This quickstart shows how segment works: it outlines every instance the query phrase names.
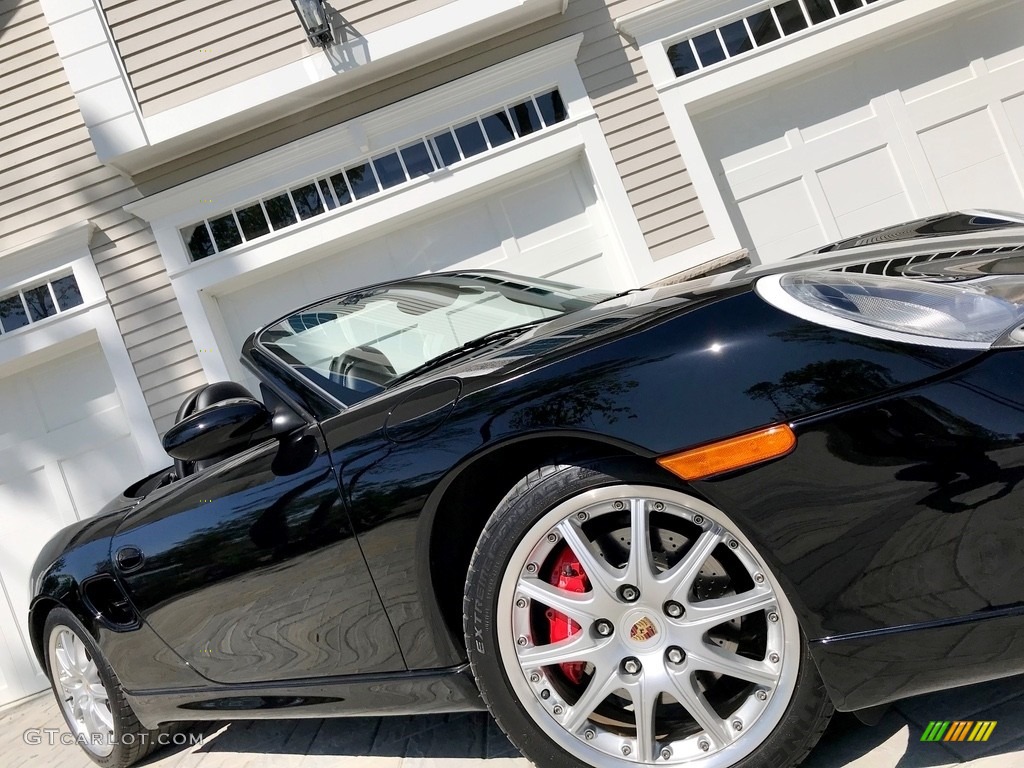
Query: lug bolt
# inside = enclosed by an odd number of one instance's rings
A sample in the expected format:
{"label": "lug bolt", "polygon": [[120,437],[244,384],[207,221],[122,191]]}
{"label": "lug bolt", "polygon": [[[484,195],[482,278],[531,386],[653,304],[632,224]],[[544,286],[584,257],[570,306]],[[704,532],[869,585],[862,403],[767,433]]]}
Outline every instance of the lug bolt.
{"label": "lug bolt", "polygon": [[621,599],[627,602],[634,602],[640,598],[640,592],[636,587],[631,585],[622,586],[619,591]]}
{"label": "lug bolt", "polygon": [[762,690],[758,690],[755,694],[758,700],[762,701],[766,701],[768,697],[767,691]]}
{"label": "lug bolt", "polygon": [[622,753],[624,756],[628,756],[631,754],[631,750],[630,746],[626,745],[623,745],[621,749]]}
{"label": "lug bolt", "polygon": [[654,510],[657,511],[663,511],[664,509],[665,504],[659,501],[654,504]]}
{"label": "lug bolt", "polygon": [[578,513],[577,514],[577,519],[582,522],[587,520],[588,516],[586,512],[580,512]]}
{"label": "lug bolt", "polygon": [[774,612],[770,612],[767,617],[770,622],[775,623],[779,622],[779,617],[778,613]]}
{"label": "lug bolt", "polygon": [[710,743],[706,740],[702,740],[697,744],[701,750],[705,752],[709,751],[710,747]]}
{"label": "lug bolt", "polygon": [[593,740],[596,736],[596,731],[592,729],[588,729],[584,732],[584,736],[586,740]]}
{"label": "lug bolt", "polygon": [[615,510],[622,510],[624,507],[624,502],[620,500],[616,500],[613,505]]}
{"label": "lug bolt", "polygon": [[699,526],[703,525],[705,521],[704,517],[698,514],[693,516],[693,523]]}
{"label": "lug bolt", "polygon": [[520,636],[517,640],[517,644],[520,646],[526,646],[528,641],[526,637],[524,636]]}
{"label": "lug bolt", "polygon": [[732,539],[731,539],[728,543],[729,548],[734,550],[739,548],[739,544],[738,540]]}
{"label": "lug bolt", "polygon": [[764,574],[758,573],[754,575],[754,581],[759,584],[763,583],[765,580]]}
{"label": "lug bolt", "polygon": [[743,727],[743,723],[739,720],[734,720],[732,724],[733,728],[737,731],[742,731]]}
{"label": "lug bolt", "polygon": [[527,603],[525,599],[521,598],[519,598],[516,602],[516,606],[521,609],[526,607]]}
{"label": "lug bolt", "polygon": [[546,700],[550,698],[550,691],[547,689],[543,689],[540,694],[540,697],[544,700]]}
{"label": "lug bolt", "polygon": [[607,637],[611,635],[613,631],[613,625],[608,620],[600,619],[595,624],[595,629],[598,635],[603,637]]}
{"label": "lug bolt", "polygon": [[661,755],[662,759],[667,760],[671,758],[672,754],[672,750],[668,747],[664,747],[661,751]]}
{"label": "lug bolt", "polygon": [[546,538],[548,542],[554,543],[556,542],[558,538],[556,534],[554,533],[549,533]]}
{"label": "lug bolt", "polygon": [[773,652],[773,653],[769,654],[769,661],[772,663],[777,663],[781,660],[779,654]]}
{"label": "lug bolt", "polygon": [[557,716],[559,716],[563,713],[563,709],[561,706],[557,705],[553,707],[553,714]]}
{"label": "lug bolt", "polygon": [[672,646],[666,651],[666,656],[669,662],[673,664],[681,664],[685,658],[685,652],[680,648]]}
{"label": "lug bolt", "polygon": [[535,684],[540,682],[541,677],[539,673],[534,672],[530,676],[530,682]]}
{"label": "lug bolt", "polygon": [[537,563],[529,563],[526,567],[527,572],[532,574],[537,572],[538,568]]}
{"label": "lug bolt", "polygon": [[638,659],[632,657],[628,657],[623,662],[622,667],[624,672],[630,675],[635,675],[639,673],[641,669],[641,665]]}
{"label": "lug bolt", "polygon": [[667,601],[664,606],[664,610],[667,615],[672,618],[680,618],[684,612],[683,606],[679,603],[674,601]]}

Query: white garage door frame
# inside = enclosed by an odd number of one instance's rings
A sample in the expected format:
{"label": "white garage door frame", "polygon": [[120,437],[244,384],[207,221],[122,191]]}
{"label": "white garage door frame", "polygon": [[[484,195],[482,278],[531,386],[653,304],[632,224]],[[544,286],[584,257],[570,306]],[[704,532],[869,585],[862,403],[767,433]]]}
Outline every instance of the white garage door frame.
{"label": "white garage door frame", "polygon": [[[315,258],[315,250],[328,242],[340,250],[362,243],[412,219],[475,197],[536,173],[580,161],[593,181],[595,193],[620,256],[610,260],[615,279],[626,289],[663,277],[647,246],[575,62],[583,35],[573,36],[230,167],[145,198],[126,207],[151,223],[189,331],[195,341],[205,376],[212,381],[237,377],[237,350],[230,338],[216,296],[262,281],[281,271],[295,269]],[[457,171],[441,170],[386,191],[348,210],[302,222],[281,232],[194,263],[190,260],[179,229],[212,213],[209,205],[197,201],[214,199],[220,211],[316,176],[388,147],[398,146],[491,108],[557,87],[568,112],[567,120],[460,163]]]}
{"label": "white garage door frame", "polygon": [[[153,421],[111,308],[107,300],[88,246],[94,227],[90,222],[82,222],[35,241],[0,253],[0,284],[8,290],[32,287],[69,273],[74,275],[83,300],[79,305],[0,336],[0,379],[6,379],[93,345],[98,345],[109,371],[143,468],[149,473],[167,464]],[[46,684],[32,657],[25,616],[22,611],[27,584],[15,585],[0,581],[0,612],[14,616],[13,627],[5,616],[0,615],[0,653],[7,654],[10,665],[4,665],[15,677],[7,685],[26,693],[43,688]],[[68,525],[80,516],[68,500],[54,499],[58,509],[46,511]],[[66,396],[72,402],[75,395],[75,381],[67,381]],[[11,595],[8,590],[20,587],[22,592]],[[4,689],[3,698],[10,698],[10,689]]]}
{"label": "white garage door frame", "polygon": [[[673,70],[666,51],[673,42],[716,26],[719,20],[726,19],[755,4],[753,0],[667,0],[617,20],[619,30],[634,40],[642,54],[706,215],[714,238],[703,245],[710,260],[744,247],[694,123],[701,114],[800,75],[826,67],[858,51],[870,49],[900,36],[913,35],[921,26],[992,5],[1006,4],[998,0],[881,0],[858,11],[760,49],[681,78]],[[926,195],[919,203],[914,215],[924,215],[942,210],[941,202]]]}

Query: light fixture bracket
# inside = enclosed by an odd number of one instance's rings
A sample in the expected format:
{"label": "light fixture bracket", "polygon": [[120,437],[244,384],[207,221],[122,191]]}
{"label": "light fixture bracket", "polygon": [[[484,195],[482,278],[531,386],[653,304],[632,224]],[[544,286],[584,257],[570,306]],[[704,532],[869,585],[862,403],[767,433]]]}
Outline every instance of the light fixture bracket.
{"label": "light fixture bracket", "polygon": [[329,17],[329,8],[323,0],[291,0],[299,17],[310,44],[316,47],[325,47],[334,42],[334,36]]}

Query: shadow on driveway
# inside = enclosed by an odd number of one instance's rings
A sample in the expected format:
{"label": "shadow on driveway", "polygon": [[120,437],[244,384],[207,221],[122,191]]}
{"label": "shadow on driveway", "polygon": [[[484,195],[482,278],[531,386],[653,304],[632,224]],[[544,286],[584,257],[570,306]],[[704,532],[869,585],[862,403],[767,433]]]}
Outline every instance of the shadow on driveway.
{"label": "shadow on driveway", "polygon": [[[877,726],[865,726],[851,714],[837,713],[818,746],[804,763],[805,768],[927,768],[984,761],[985,765],[1024,765],[1024,678],[1017,677],[904,700],[888,711]],[[462,713],[458,714],[376,718],[371,717],[303,720],[238,721],[199,726],[197,732],[205,732],[204,744],[190,749],[193,755],[181,754],[185,749],[161,751],[147,763],[156,767],[165,761],[185,767],[208,762],[199,756],[238,753],[245,763],[250,755],[279,756],[283,766],[304,755],[382,758],[422,758],[438,760],[483,760],[520,757],[487,713]],[[998,720],[989,742],[920,742],[920,737],[930,720]]]}

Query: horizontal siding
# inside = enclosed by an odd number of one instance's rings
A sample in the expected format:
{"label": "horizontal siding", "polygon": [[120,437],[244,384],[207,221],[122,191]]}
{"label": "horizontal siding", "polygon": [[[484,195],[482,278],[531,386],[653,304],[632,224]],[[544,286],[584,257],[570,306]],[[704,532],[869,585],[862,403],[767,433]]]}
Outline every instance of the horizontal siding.
{"label": "horizontal siding", "polygon": [[[312,53],[291,0],[102,0],[101,4],[143,113],[149,116],[225,88],[303,58]],[[446,4],[452,0],[367,0],[343,4],[339,24],[353,35],[363,36]]]}
{"label": "horizontal siding", "polygon": [[[98,227],[92,242],[93,257],[138,375],[146,378],[142,388],[160,432],[169,427],[173,418],[166,415],[167,401],[180,401],[191,388],[201,367],[185,327],[149,226],[124,211],[122,206],[141,197],[131,182],[98,161],[41,12],[37,0],[0,0],[0,89],[4,94],[0,109],[0,250],[8,249],[88,219]],[[164,377],[149,361],[169,348],[167,339],[149,337],[143,330],[153,317],[171,334],[174,350],[171,375]]]}
{"label": "horizontal siding", "polygon": [[[583,32],[584,36],[577,63],[652,255],[659,259],[708,240],[711,236],[684,164],[640,54],[615,31],[613,19],[652,4],[654,0],[571,0],[563,16],[556,16],[452,54],[439,61],[425,62],[416,69],[416,77],[399,76],[313,107],[300,114],[271,123],[141,174],[136,180],[147,195],[274,148],[571,35]],[[349,5],[347,13],[356,14],[371,1]],[[667,226],[675,211],[677,222]]]}

